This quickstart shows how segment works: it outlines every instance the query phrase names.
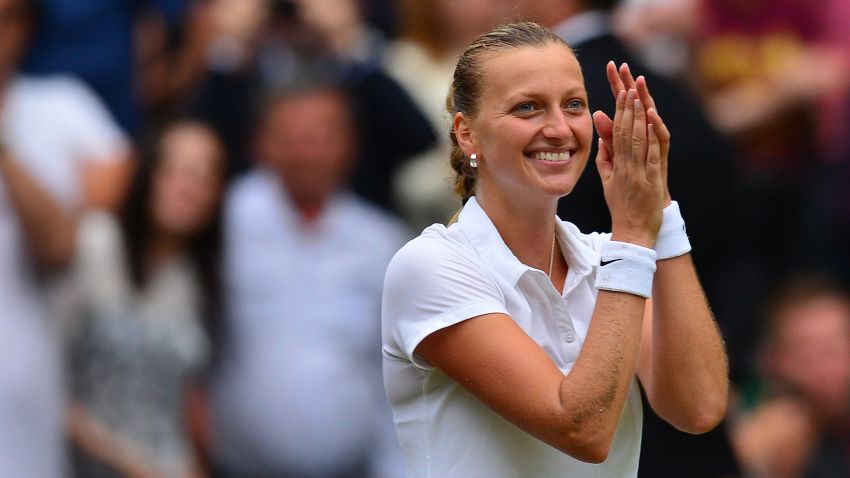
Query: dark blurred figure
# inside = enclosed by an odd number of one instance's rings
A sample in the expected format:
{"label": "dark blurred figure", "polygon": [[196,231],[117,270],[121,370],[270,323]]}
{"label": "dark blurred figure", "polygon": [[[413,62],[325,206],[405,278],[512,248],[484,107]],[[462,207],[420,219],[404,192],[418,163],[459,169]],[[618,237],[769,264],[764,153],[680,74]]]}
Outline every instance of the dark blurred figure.
{"label": "dark blurred figure", "polygon": [[184,94],[196,78],[202,62],[204,15],[196,0],[24,0],[38,7],[38,17],[31,46],[22,65],[25,72],[35,75],[66,73],[80,78],[96,91],[125,131],[135,135],[141,125],[142,93],[151,101],[164,101],[163,97]]}
{"label": "dark blurred figure", "polygon": [[[381,70],[376,62],[383,43],[376,31],[364,26],[358,0],[331,0],[316,2],[276,0],[270,4],[265,21],[248,20],[249,28],[232,28],[214,24],[220,33],[212,43],[215,47],[209,53],[205,84],[196,100],[194,109],[217,126],[224,136],[230,149],[237,158],[236,170],[241,173],[251,166],[250,145],[256,108],[263,108],[256,92],[271,88],[284,88],[313,82],[315,76],[332,77],[350,90],[358,127],[359,155],[351,173],[353,190],[362,197],[387,210],[396,211],[392,197],[392,180],[397,170],[409,157],[430,147],[436,140],[429,123],[401,87]],[[245,13],[246,18],[256,18],[257,14]],[[227,7],[226,1],[218,0],[221,8]],[[245,0],[249,5],[257,0]],[[261,4],[253,10],[264,9]]]}
{"label": "dark blurred figure", "polygon": [[[607,62],[627,63],[634,76],[644,75],[666,124],[670,126],[673,140],[669,158],[669,181],[672,198],[678,201],[692,233],[693,258],[707,296],[714,309],[733,358],[733,368],[745,353],[745,330],[752,327],[752,320],[747,312],[755,307],[740,300],[739,272],[743,267],[742,257],[746,249],[741,247],[737,176],[726,141],[711,127],[695,99],[679,86],[649,70],[631,55],[625,45],[612,33],[610,16],[618,0],[552,0],[526,3],[532,18],[548,25],[574,47],[581,65],[592,110],[601,110],[613,118],[615,101],[605,74]],[[699,477],[737,476],[738,471],[723,425],[707,434],[694,436],[679,432],[656,416],[644,399],[644,427],[639,474],[648,477],[680,476]],[[597,168],[590,164],[574,190],[559,203],[559,215],[570,219],[584,231],[610,230],[610,221]]]}
{"label": "dark blurred figure", "polygon": [[399,37],[388,43],[384,53],[383,63],[386,70],[405,90],[428,119],[437,136],[437,141],[433,146],[411,158],[400,170],[394,181],[394,195],[398,209],[414,230],[419,231],[432,224],[447,222],[462,204],[452,190],[455,173],[446,158],[450,157],[449,124],[446,114],[445,101],[459,55],[477,37],[501,24],[515,12],[514,0],[399,0],[396,5],[399,25]]}
{"label": "dark blurred figure", "polygon": [[850,5],[844,0],[746,0],[712,0],[700,2],[698,29],[695,36],[692,73],[712,122],[734,140],[735,156],[743,175],[748,205],[748,234],[755,241],[753,250],[760,274],[759,282],[770,290],[798,271],[811,268],[831,245],[838,254],[846,250],[846,244],[830,244],[833,232],[818,209],[826,199],[821,196],[835,165],[848,150],[847,122],[850,115],[847,100],[850,89]]}
{"label": "dark blurred figure", "polygon": [[33,15],[32,4],[24,0],[0,0],[0,330],[0,421],[3,425],[0,437],[0,474],[7,476],[60,477],[64,470],[61,371],[57,319],[47,300],[56,289],[58,275],[67,267],[73,255],[77,214],[86,209],[115,207],[123,193],[123,174],[129,163],[127,142],[104,108],[90,91],[73,79],[57,77],[34,78],[20,74],[17,67],[20,53],[25,47]]}
{"label": "dark blurred figure", "polygon": [[194,477],[204,467],[193,443],[191,423],[203,427],[201,384],[219,329],[219,285],[220,205],[226,167],[222,146],[212,131],[200,123],[181,121],[169,126],[151,145],[151,156],[143,162],[120,219],[104,212],[88,213],[80,222],[73,278],[78,294],[73,315],[66,331],[71,405],[68,418],[75,476],[94,477]]}
{"label": "dark blurred figure", "polygon": [[221,477],[393,478],[403,474],[403,464],[381,381],[380,342],[380,308],[384,271],[391,257],[409,236],[406,230],[391,216],[353,195],[346,186],[357,155],[357,139],[348,96],[340,89],[314,85],[308,89],[270,97],[255,139],[258,167],[238,180],[228,194],[226,212],[226,296],[229,312],[227,355],[213,386],[213,451]]}
{"label": "dark blurred figure", "polygon": [[850,295],[836,285],[817,278],[796,279],[778,291],[764,328],[762,355],[763,386],[754,408],[743,414],[737,421],[734,434],[737,451],[749,475],[758,478],[841,478],[850,476]]}

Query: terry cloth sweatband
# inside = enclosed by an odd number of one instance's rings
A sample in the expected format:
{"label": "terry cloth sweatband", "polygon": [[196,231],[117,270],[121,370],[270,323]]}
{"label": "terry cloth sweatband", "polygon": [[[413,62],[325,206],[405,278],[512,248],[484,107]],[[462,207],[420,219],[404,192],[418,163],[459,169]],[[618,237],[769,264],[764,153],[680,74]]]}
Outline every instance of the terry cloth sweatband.
{"label": "terry cloth sweatband", "polygon": [[684,221],[682,217],[678,203],[673,200],[670,205],[663,209],[662,223],[659,232],[654,249],[657,256],[657,260],[669,259],[683,255],[691,251],[691,245],[688,238]]}
{"label": "terry cloth sweatband", "polygon": [[656,252],[652,249],[646,248],[635,244],[616,241],[608,241],[602,244],[600,265],[597,271],[595,283],[597,289],[629,293],[647,298],[651,295],[653,276],[656,269]]}

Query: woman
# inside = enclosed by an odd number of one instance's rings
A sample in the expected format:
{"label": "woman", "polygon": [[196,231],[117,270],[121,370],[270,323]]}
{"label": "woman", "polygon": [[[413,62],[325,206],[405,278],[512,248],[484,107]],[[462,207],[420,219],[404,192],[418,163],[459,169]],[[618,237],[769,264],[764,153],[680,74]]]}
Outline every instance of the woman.
{"label": "woman", "polygon": [[120,220],[102,213],[93,213],[81,219],[74,276],[79,292],[79,312],[69,329],[68,341],[72,396],[69,429],[74,450],[74,468],[77,476],[181,477],[196,474],[199,463],[191,445],[187,404],[210,357],[211,339],[216,336],[220,200],[226,164],[222,148],[213,131],[198,123],[183,121],[169,126],[156,144],[154,154],[144,160]]}
{"label": "woman", "polygon": [[[466,203],[452,226],[430,226],[396,255],[387,270],[382,317],[385,384],[411,477],[467,477],[636,476],[642,416],[636,377],[640,380],[654,409],[677,428],[697,434],[713,428],[725,414],[727,385],[725,353],[692,265],[684,224],[666,189],[666,160],[670,136],[641,77],[634,81],[627,67],[608,66],[609,81],[618,103],[614,120],[598,111],[591,120],[580,66],[570,48],[559,37],[532,22],[503,26],[480,37],[460,56],[446,105],[452,117],[453,167],[458,173],[456,188]],[[571,191],[586,164],[594,122],[601,137],[597,162],[613,224],[612,234],[581,234],[574,226],[555,217],[557,200]]]}

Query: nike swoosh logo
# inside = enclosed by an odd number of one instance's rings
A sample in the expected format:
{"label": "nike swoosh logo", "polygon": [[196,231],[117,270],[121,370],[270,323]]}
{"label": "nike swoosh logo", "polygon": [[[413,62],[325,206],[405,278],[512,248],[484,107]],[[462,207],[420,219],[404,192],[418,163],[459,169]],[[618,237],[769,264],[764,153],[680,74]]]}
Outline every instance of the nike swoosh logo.
{"label": "nike swoosh logo", "polygon": [[619,258],[617,259],[616,259],[605,261],[600,261],[600,266],[603,267],[614,262],[620,261],[623,259]]}

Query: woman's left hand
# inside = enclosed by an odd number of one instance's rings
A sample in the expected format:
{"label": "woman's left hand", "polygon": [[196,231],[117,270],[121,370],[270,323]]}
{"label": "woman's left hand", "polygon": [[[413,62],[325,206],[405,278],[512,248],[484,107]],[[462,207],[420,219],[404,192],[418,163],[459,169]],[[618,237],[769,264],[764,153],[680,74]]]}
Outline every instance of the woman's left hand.
{"label": "woman's left hand", "polygon": [[[660,165],[664,190],[664,203],[665,207],[671,203],[671,198],[668,185],[668,157],[670,142],[670,135],[669,131],[658,113],[654,100],[650,94],[645,79],[642,75],[635,80],[632,75],[627,64],[623,63],[618,70],[614,62],[610,61],[607,65],[606,70],[607,76],[614,98],[622,91],[634,89],[638,92],[639,98],[646,108],[647,114],[647,125],[652,124],[659,139],[660,145]],[[598,134],[609,151],[614,152],[612,141],[613,121],[605,112],[597,111],[593,116]],[[616,156],[611,160],[616,161]]]}

